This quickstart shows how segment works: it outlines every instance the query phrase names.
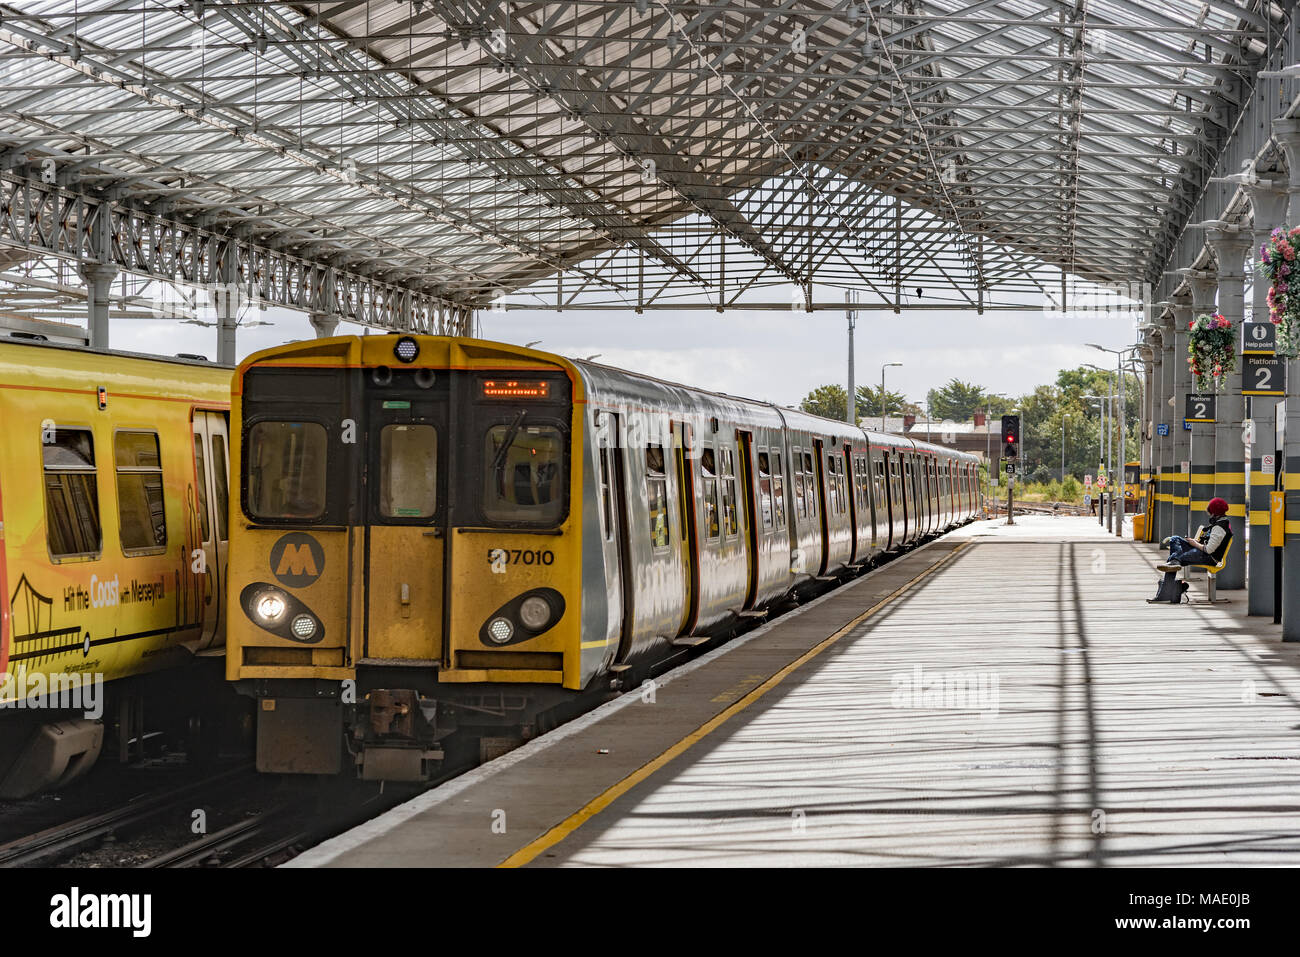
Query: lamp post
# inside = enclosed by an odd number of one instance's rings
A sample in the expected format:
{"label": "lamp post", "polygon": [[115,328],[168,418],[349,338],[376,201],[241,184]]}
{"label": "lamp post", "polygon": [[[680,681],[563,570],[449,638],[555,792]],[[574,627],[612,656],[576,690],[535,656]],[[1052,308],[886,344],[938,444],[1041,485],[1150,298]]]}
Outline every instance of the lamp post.
{"label": "lamp post", "polygon": [[1061,482],[1064,483],[1065,473],[1065,465],[1066,453],[1065,449],[1066,437],[1066,424],[1069,418],[1068,414],[1063,414],[1062,423],[1062,438],[1061,453],[1062,457],[1061,462]]}
{"label": "lamp post", "polygon": [[[860,291],[855,289],[845,291],[846,312],[848,331],[847,397],[846,410],[846,422],[852,426],[857,427],[856,408],[856,397],[854,335],[857,314],[856,307],[860,299]],[[883,403],[883,388],[882,390],[882,405]]]}
{"label": "lamp post", "polygon": [[889,362],[882,365],[881,370],[881,391],[880,395],[881,413],[881,432],[885,432],[885,407],[886,403],[885,394],[885,370],[889,367],[900,367],[904,364],[900,362]]}
{"label": "lamp post", "polygon": [[[1124,467],[1125,449],[1125,432],[1124,419],[1125,387],[1123,363],[1124,356],[1132,350],[1132,345],[1118,350],[1107,348],[1095,343],[1086,344],[1100,351],[1116,354],[1118,447],[1119,461],[1118,465],[1119,471],[1116,475],[1121,492],[1117,512],[1115,490],[1111,490],[1110,527],[1117,537],[1123,537],[1124,501],[1122,493],[1122,472]],[[1114,447],[1112,444],[1112,470],[1115,466],[1114,460]]]}

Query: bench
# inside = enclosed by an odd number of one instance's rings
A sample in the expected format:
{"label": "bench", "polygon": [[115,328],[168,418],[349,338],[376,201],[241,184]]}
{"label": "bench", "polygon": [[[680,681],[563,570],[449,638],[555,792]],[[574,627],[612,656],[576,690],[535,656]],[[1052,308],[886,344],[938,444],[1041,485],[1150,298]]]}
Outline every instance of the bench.
{"label": "bench", "polygon": [[[1230,538],[1218,565],[1188,565],[1183,567],[1183,579],[1186,580],[1193,571],[1204,571],[1207,576],[1207,594],[1209,603],[1218,602],[1217,595],[1216,576],[1225,568],[1228,557],[1231,552],[1234,539]],[[1196,538],[1199,539],[1204,527],[1197,529]],[[1223,599],[1225,603],[1229,599]]]}

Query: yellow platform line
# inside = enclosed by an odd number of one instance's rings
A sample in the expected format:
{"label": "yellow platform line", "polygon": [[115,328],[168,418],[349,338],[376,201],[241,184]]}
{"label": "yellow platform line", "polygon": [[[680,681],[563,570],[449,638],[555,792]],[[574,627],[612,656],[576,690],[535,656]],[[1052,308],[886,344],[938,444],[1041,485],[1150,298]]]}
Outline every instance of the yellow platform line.
{"label": "yellow platform line", "polygon": [[548,849],[561,842],[578,828],[623,795],[711,733],[732,717],[746,709],[796,670],[850,633],[880,609],[905,593],[919,582],[945,565],[971,543],[964,542],[957,545],[950,553],[882,599],[846,625],[814,646],[743,697],[653,759],[612,786],[567,818],[505,859],[498,867],[513,868],[524,866]]}

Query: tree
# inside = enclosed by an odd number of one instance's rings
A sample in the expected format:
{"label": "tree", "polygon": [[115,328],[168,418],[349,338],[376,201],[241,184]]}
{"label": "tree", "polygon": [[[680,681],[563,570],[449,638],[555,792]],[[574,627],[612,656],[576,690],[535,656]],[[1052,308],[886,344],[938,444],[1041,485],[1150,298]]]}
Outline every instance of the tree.
{"label": "tree", "polygon": [[[857,395],[857,413],[860,418],[878,417],[882,414],[880,398],[881,394],[879,387],[860,386],[856,389]],[[884,414],[899,414],[903,412],[909,412],[913,404],[909,402],[903,393],[885,390]]]}
{"label": "tree", "polygon": [[927,396],[931,417],[936,420],[948,419],[958,423],[972,420],[975,411],[985,411],[989,398],[982,387],[971,383],[966,383],[954,378],[945,385],[937,389],[930,390]]}
{"label": "tree", "polygon": [[847,394],[844,386],[836,384],[821,385],[809,393],[800,403],[800,407],[803,411],[844,422],[847,408]]}

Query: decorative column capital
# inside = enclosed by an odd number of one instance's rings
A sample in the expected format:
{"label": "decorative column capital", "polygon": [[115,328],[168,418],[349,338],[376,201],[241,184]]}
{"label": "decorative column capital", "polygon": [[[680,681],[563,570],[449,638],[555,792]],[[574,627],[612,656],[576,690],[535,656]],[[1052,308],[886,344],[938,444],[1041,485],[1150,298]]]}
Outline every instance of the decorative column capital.
{"label": "decorative column capital", "polygon": [[1220,279],[1244,279],[1244,261],[1252,242],[1248,233],[1240,229],[1209,228],[1206,234],[1208,243],[1213,250],[1218,262]]}
{"label": "decorative column capital", "polygon": [[110,283],[117,275],[119,270],[116,265],[109,263],[103,263],[95,261],[84,261],[78,267],[78,271],[84,281],[90,284]]}
{"label": "decorative column capital", "polygon": [[1187,281],[1191,291],[1191,307],[1194,312],[1199,313],[1212,311],[1215,305],[1215,299],[1218,288],[1218,278],[1216,272],[1209,270],[1189,270],[1186,275]]}
{"label": "decorative column capital", "polygon": [[1256,240],[1265,240],[1272,230],[1284,222],[1288,197],[1284,182],[1268,180],[1261,180],[1255,183],[1246,183],[1244,187],[1252,209],[1252,228]]}

